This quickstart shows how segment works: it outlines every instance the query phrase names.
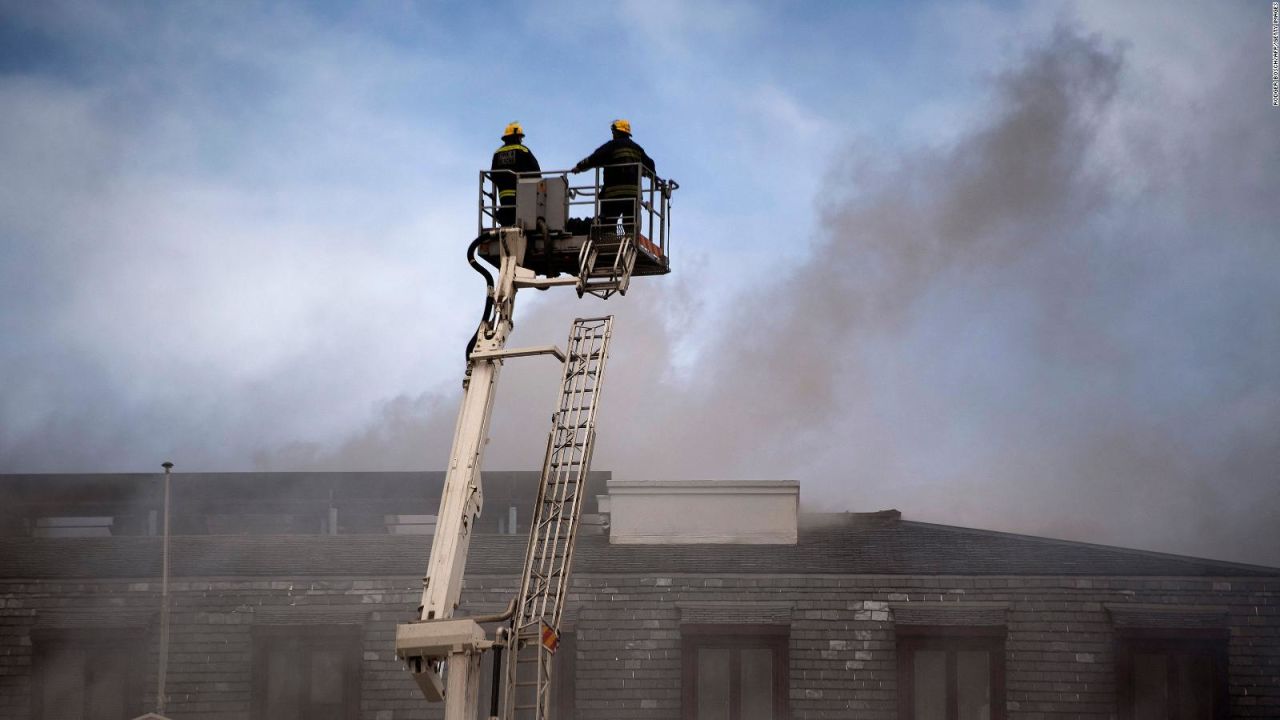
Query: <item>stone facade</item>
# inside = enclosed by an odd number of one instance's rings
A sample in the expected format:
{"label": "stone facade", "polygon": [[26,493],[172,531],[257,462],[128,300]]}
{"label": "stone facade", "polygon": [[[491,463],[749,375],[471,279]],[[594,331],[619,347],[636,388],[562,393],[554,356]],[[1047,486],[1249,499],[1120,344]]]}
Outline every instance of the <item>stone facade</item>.
{"label": "stone facade", "polygon": [[[708,542],[613,542],[615,530],[634,541],[653,524],[652,496],[664,483],[623,488],[644,502],[591,507],[575,550],[573,583],[558,659],[558,718],[693,718],[707,677],[729,675],[730,711],[748,701],[733,688],[766,689],[774,718],[900,718],[912,703],[937,701],[913,695],[923,667],[947,657],[947,703],[958,709],[959,654],[976,653],[989,670],[979,686],[990,718],[1125,718],[1141,678],[1152,679],[1152,653],[1165,652],[1166,699],[1211,675],[1215,718],[1280,717],[1280,570],[904,520],[897,511],[794,516],[795,483],[738,484],[785,501],[783,524],[711,506],[670,498],[672,532],[721,511]],[[175,482],[171,550],[171,635],[165,714],[174,720],[276,720],[282,716],[383,720],[440,717],[393,655],[395,626],[414,617],[432,538],[393,529],[406,516],[432,513],[442,473],[258,473],[184,476]],[[103,698],[137,713],[154,708],[159,662],[161,540],[155,533],[159,497],[155,476],[4,476],[0,480],[9,502],[0,504],[0,720],[43,717],[49,705],[64,704],[72,716]],[[537,473],[487,473],[486,521],[472,539],[461,614],[482,615],[501,611],[516,592]],[[93,533],[59,537],[49,528],[94,520]],[[768,658],[768,677],[723,669],[759,665],[762,651]],[[608,486],[609,473],[592,473],[596,490]]]}
{"label": "stone facade", "polygon": [[[579,573],[575,578],[565,648],[573,653],[573,696],[578,718],[681,718],[683,627],[716,623],[785,625],[788,641],[789,710],[793,718],[898,718],[897,640],[902,622],[1002,623],[1006,677],[1007,718],[1111,718],[1117,715],[1116,629],[1140,616],[1175,626],[1189,616],[1219,628],[1228,640],[1230,717],[1280,717],[1280,573],[1270,576],[1169,577],[726,574],[716,573]],[[440,708],[427,706],[392,654],[394,626],[414,614],[421,579],[411,576],[387,578],[312,576],[270,578],[179,578],[171,585],[173,622],[167,715],[176,719],[224,720],[252,718],[254,675],[252,659],[254,628],[277,624],[350,625],[359,633],[359,717],[370,720],[438,717]],[[0,581],[0,718],[28,718],[32,701],[32,639],[44,628],[133,627],[147,642],[144,685],[148,707],[155,694],[158,583],[151,579],[7,579]],[[468,575],[463,609],[478,614],[502,608],[515,591],[515,575]]]}

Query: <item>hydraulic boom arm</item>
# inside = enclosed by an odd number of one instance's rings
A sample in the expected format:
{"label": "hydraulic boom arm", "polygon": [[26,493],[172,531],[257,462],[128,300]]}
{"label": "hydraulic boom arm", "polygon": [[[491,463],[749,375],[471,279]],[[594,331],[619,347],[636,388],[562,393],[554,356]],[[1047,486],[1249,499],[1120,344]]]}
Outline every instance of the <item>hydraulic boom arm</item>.
{"label": "hydraulic boom arm", "polygon": [[[489,288],[486,316],[481,322],[469,352],[463,399],[455,430],[419,611],[419,623],[400,626],[397,630],[397,653],[407,664],[428,700],[473,696],[480,653],[491,644],[472,618],[448,622],[457,607],[474,524],[484,505],[480,470],[501,362],[509,354],[503,350],[511,327],[517,281],[518,260],[524,256],[526,238],[518,228],[499,233],[500,251],[499,276]],[[446,718],[473,718],[475,714],[463,715],[462,703],[448,703]],[[445,689],[441,670],[448,659],[450,687]]]}
{"label": "hydraulic boom arm", "polygon": [[[484,217],[497,219],[496,192],[486,192],[487,173],[481,173],[481,233],[468,253],[472,265],[487,278],[488,288],[484,316],[467,349],[467,370],[417,620],[396,626],[396,651],[429,701],[445,701],[445,720],[473,720],[477,715],[479,664],[485,650],[507,648],[501,679],[503,719],[548,718],[551,662],[556,647],[594,434],[594,414],[611,332],[612,317],[575,320],[567,354],[551,346],[505,349],[513,324],[514,299],[518,288],[566,286],[604,298],[625,292],[632,274],[664,274],[669,271],[667,255],[668,200],[677,183],[651,177],[635,198],[632,213],[603,223],[593,219],[583,233],[572,232],[565,224],[571,196],[598,198],[600,182],[584,188],[569,188],[562,171],[517,183],[516,227],[485,226]],[[505,614],[483,618],[456,617],[470,542],[483,506],[481,468],[500,368],[505,358],[550,353],[564,362],[561,395],[544,463],[520,593]],[[523,263],[538,257],[548,278],[539,278]],[[498,267],[497,279],[474,260],[477,252]],[[491,640],[479,622],[506,621]],[[567,264],[576,275],[556,278]],[[597,199],[586,200],[598,212]],[[534,239],[541,243],[535,255]]]}

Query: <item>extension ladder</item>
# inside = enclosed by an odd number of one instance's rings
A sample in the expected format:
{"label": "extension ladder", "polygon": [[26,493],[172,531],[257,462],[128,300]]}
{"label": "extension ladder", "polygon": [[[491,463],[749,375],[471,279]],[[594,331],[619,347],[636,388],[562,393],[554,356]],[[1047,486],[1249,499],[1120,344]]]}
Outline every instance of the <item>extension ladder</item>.
{"label": "extension ladder", "polygon": [[504,717],[508,720],[548,720],[551,707],[551,660],[559,642],[559,628],[569,586],[571,562],[593,449],[596,407],[602,383],[611,333],[613,316],[576,320],[570,333],[558,405],[552,422],[530,534],[520,592],[512,621],[505,672],[509,673]]}

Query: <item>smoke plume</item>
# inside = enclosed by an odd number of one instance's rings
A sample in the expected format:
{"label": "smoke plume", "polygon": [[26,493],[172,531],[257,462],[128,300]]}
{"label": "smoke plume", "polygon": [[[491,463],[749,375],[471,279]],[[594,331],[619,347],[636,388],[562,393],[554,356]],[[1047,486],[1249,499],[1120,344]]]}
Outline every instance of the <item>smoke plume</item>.
{"label": "smoke plume", "polygon": [[[915,519],[1280,565],[1280,312],[1280,148],[1262,39],[1234,42],[1256,26],[1252,13],[1163,5],[1156,12],[1080,2],[1053,33],[1042,12],[982,13],[1024,43],[993,60],[976,104],[954,113],[904,113],[902,135],[873,131],[902,99],[880,103],[891,84],[931,109],[974,93],[923,94],[918,70],[899,79],[863,67],[841,88],[828,45],[797,59],[814,77],[786,78],[787,43],[701,88],[702,79],[648,87],[638,96],[680,134],[670,148],[713,141],[726,114],[728,143],[703,157],[659,152],[660,130],[644,138],[664,175],[757,176],[690,183],[675,195],[673,274],[636,280],[626,298],[578,300],[570,291],[521,292],[513,345],[563,343],[571,317],[616,314],[594,466],[624,479],[800,479],[807,508],[860,511],[896,507]],[[451,39],[451,12],[426,9],[398,38],[300,9],[49,5],[5,7],[14,43],[0,43],[0,152],[15,171],[0,176],[0,472],[103,472],[149,470],[172,458],[182,471],[444,469],[448,460],[468,332],[480,312],[483,284],[460,260],[471,229],[476,157],[496,100],[468,78],[502,71],[501,60],[465,33]],[[560,368],[544,357],[511,361],[503,369],[485,467],[535,469],[541,461]],[[544,159],[580,154],[589,101],[562,96],[536,113],[574,118],[546,134]],[[730,32],[716,19],[717,36],[680,37],[689,67],[715,54],[753,55],[754,29]],[[791,208],[816,185],[813,216],[762,218],[766,208]],[[995,56],[998,40],[960,42],[962,58]],[[439,34],[439,51],[423,53],[417,27]],[[802,154],[820,142],[828,156],[816,169]],[[502,105],[531,108],[530,95],[513,94]],[[762,272],[760,254],[772,246],[777,262]],[[783,196],[736,197],[760,187]],[[837,109],[813,113],[823,97]]]}
{"label": "smoke plume", "polygon": [[[1279,564],[1280,535],[1265,517],[1280,514],[1280,380],[1273,360],[1280,352],[1278,212],[1268,189],[1280,186],[1280,140],[1256,100],[1237,85],[1221,85],[1192,100],[1137,91],[1123,49],[1065,26],[1014,68],[991,80],[989,119],[946,145],[887,155],[869,138],[840,139],[822,201],[823,230],[804,260],[736,298],[688,363],[672,364],[689,315],[698,312],[699,279],[678,263],[671,279],[637,281],[630,296],[598,310],[564,298],[543,298],[521,321],[513,342],[538,343],[561,337],[572,315],[595,311],[618,314],[595,466],[627,479],[718,478],[797,478],[808,507],[862,510],[899,506],[906,517]],[[443,466],[457,398],[431,394],[390,400],[381,421],[332,453],[313,453],[308,463],[320,467]],[[505,370],[486,466],[531,468],[540,461],[557,369],[522,360]],[[697,273],[734,273],[735,257],[709,257]],[[300,458],[286,450],[263,455],[265,466],[296,465]],[[1256,76],[1241,58],[1226,67]]]}

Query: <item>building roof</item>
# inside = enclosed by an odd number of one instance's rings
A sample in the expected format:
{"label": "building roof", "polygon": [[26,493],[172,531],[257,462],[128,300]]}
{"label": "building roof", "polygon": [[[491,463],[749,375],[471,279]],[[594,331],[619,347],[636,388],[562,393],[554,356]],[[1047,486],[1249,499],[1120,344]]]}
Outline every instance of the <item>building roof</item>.
{"label": "building roof", "polygon": [[[432,511],[438,504],[445,475],[444,471],[362,471],[318,472],[241,472],[207,473],[175,472],[172,476],[175,511],[190,509],[266,507],[300,507],[356,504],[373,502],[423,503],[422,508]],[[6,501],[3,511],[48,509],[63,509],[73,506],[84,514],[122,512],[134,506],[154,507],[161,501],[163,472],[147,473],[57,474],[0,474],[0,494]],[[539,472],[487,470],[483,474],[486,497],[536,498]],[[602,492],[612,475],[607,471],[591,471],[588,486]]]}
{"label": "building roof", "polygon": [[[1280,576],[1280,569],[1027,536],[901,520],[896,510],[879,513],[806,516],[797,545],[610,545],[604,535],[581,535],[575,555],[575,572],[613,574],[775,574],[1134,576]],[[171,573],[178,578],[243,576],[273,579],[310,576],[392,577],[420,575],[427,564],[430,536],[365,535],[173,536]],[[142,578],[160,575],[160,538],[134,536],[98,538],[0,538],[0,578]],[[517,574],[527,540],[523,535],[475,535],[466,572],[472,575]]]}
{"label": "building roof", "polygon": [[[173,473],[171,515],[174,535],[235,533],[225,528],[232,517],[250,523],[255,516],[282,533],[315,533],[331,508],[337,509],[343,533],[383,533],[386,515],[433,515],[438,509],[445,476],[444,471],[354,472],[283,472]],[[51,516],[111,517],[113,535],[147,535],[150,512],[158,512],[162,505],[163,472],[124,474],[0,474],[0,535],[27,535],[32,522]],[[495,532],[509,505],[522,513],[535,503],[540,473],[535,471],[492,471],[483,474],[487,511],[476,528],[481,532]],[[588,477],[587,512],[594,512],[595,492],[603,492],[610,478],[609,471],[592,471]]]}

